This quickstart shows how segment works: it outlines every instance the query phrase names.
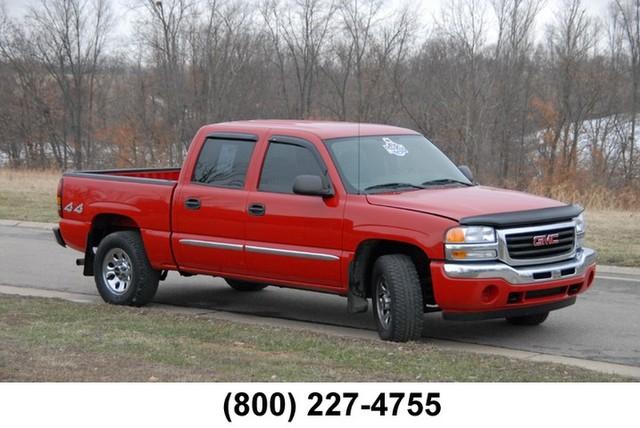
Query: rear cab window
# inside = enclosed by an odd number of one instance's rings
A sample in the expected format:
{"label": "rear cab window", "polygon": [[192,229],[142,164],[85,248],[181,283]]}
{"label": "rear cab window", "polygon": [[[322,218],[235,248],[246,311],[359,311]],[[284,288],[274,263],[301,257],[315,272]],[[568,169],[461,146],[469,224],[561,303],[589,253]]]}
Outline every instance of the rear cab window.
{"label": "rear cab window", "polygon": [[199,154],[194,170],[191,182],[219,187],[238,188],[244,188],[246,176],[248,168],[255,146],[255,141],[247,140],[233,139],[207,138]]}

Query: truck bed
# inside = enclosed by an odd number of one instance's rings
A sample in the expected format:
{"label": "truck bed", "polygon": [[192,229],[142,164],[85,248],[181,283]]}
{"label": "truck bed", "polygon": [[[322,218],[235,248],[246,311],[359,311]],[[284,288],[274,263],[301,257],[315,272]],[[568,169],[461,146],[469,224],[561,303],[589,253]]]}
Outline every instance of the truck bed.
{"label": "truck bed", "polygon": [[103,170],[83,171],[67,173],[64,176],[79,176],[88,177],[93,176],[93,178],[102,179],[109,179],[109,177],[113,177],[116,179],[123,179],[130,182],[127,178],[136,179],[160,180],[177,182],[181,169],[179,168],[138,168],[136,169],[113,169]]}
{"label": "truck bed", "polygon": [[62,217],[60,221],[60,228],[67,245],[79,251],[84,251],[89,233],[96,222],[106,221],[139,229],[145,244],[149,257],[153,262],[155,268],[162,269],[174,265],[170,244],[172,197],[180,172],[180,168],[160,168],[156,169],[125,169],[69,172],[62,176]]}

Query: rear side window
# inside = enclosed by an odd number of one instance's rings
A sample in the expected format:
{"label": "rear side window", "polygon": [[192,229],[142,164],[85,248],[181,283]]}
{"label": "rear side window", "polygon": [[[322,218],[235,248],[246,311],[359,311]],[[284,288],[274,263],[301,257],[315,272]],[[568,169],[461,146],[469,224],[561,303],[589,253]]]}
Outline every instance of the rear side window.
{"label": "rear side window", "polygon": [[283,143],[271,142],[266,155],[260,179],[259,188],[260,191],[280,193],[293,193],[293,184],[296,177],[304,174],[324,176],[323,170],[313,152],[309,149],[298,145]]}
{"label": "rear side window", "polygon": [[239,140],[207,139],[199,155],[192,179],[193,182],[224,187],[243,188],[245,182],[245,178],[248,167],[255,144],[253,141]]}

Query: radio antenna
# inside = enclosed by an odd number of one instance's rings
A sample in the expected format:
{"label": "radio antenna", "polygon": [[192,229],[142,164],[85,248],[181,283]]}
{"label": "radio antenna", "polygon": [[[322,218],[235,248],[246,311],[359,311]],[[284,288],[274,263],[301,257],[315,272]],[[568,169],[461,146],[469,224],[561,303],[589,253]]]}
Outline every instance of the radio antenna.
{"label": "radio antenna", "polygon": [[361,147],[361,142],[360,121],[360,115],[358,115],[358,136],[357,151],[358,149],[357,156],[357,169],[358,173],[357,180],[358,192],[360,195],[361,191],[361,176],[360,178],[361,171],[360,167]]}
{"label": "radio antenna", "polygon": [[[362,91],[361,84],[362,83],[358,82],[358,101],[357,126],[357,134],[358,132],[357,141],[357,184],[358,194],[363,193],[361,189],[361,162],[360,164],[361,156],[361,124],[362,116],[361,118],[362,106]],[[359,74],[358,76],[359,80],[361,78]]]}

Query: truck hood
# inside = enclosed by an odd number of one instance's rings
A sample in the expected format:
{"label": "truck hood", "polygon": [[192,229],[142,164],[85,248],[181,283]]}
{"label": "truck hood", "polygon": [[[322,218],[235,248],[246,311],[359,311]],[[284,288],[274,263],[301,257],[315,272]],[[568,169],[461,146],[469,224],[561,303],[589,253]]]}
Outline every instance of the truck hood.
{"label": "truck hood", "polygon": [[367,201],[373,205],[423,212],[453,219],[458,221],[465,217],[489,214],[523,211],[566,206],[566,204],[547,198],[521,192],[482,186],[473,186],[469,187],[443,187],[393,193],[375,194],[367,194]]}

